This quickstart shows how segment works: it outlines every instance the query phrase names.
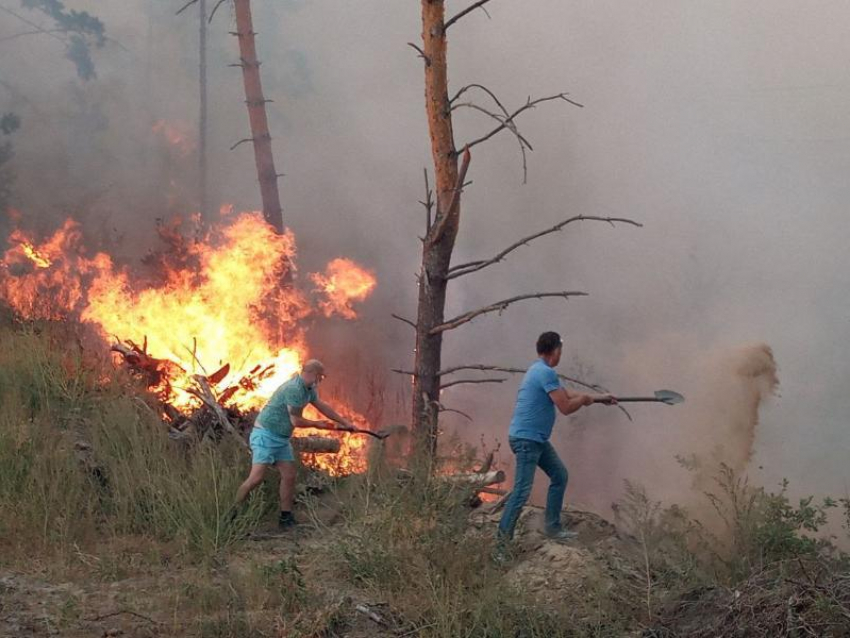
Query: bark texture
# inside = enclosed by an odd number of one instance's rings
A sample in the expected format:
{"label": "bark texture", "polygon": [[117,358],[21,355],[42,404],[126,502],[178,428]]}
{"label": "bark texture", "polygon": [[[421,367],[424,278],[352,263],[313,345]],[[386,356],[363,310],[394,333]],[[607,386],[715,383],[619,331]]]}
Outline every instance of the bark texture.
{"label": "bark texture", "polygon": [[248,111],[256,165],[262,200],[264,217],[279,233],[283,232],[283,219],[277,180],[278,175],[275,167],[265,105],[266,101],[263,94],[255,43],[250,0],[234,0],[236,22],[244,86]]}
{"label": "bark texture", "polygon": [[442,332],[432,333],[434,327],[443,323],[448,271],[458,229],[460,204],[458,155],[455,148],[448,91],[447,64],[447,44],[445,32],[445,0],[422,0],[423,48],[426,110],[432,150],[437,209],[434,221],[424,239],[419,281],[415,360],[414,393],[412,423],[419,442],[434,456],[437,442],[439,405]]}

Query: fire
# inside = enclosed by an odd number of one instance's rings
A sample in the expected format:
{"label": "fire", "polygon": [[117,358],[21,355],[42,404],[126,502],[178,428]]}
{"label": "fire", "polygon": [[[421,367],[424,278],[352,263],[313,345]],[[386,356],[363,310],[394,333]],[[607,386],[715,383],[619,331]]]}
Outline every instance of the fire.
{"label": "fire", "polygon": [[159,120],[152,126],[152,131],[157,134],[162,136],[170,145],[176,149],[179,155],[186,156],[193,152],[196,147],[196,143],[191,134],[187,132],[188,127],[183,124],[179,124],[163,120]]}
{"label": "fire", "polygon": [[356,313],[351,306],[352,302],[362,301],[368,297],[376,286],[376,279],[372,273],[362,268],[352,261],[344,258],[336,258],[329,263],[325,274],[315,273],[310,276],[319,288],[328,298],[319,304],[327,317],[335,313],[349,319],[356,318]]}
{"label": "fire", "polygon": [[[277,234],[263,219],[260,212],[229,215],[226,222],[198,241],[171,244],[180,254],[156,262],[161,278],[156,284],[142,282],[103,253],[87,257],[79,226],[71,219],[40,245],[17,229],[10,237],[10,246],[0,262],[0,297],[24,317],[47,319],[78,318],[95,326],[107,342],[117,336],[127,342],[144,343],[149,356],[168,361],[159,370],[163,378],[156,388],[162,400],[187,413],[199,405],[198,398],[187,390],[193,389],[193,374],[206,377],[222,404],[245,411],[260,408],[279,386],[297,372],[308,357],[302,321],[315,310],[309,296],[283,280],[284,273],[295,269],[296,244],[292,233]],[[375,286],[375,277],[349,260],[336,258],[328,266],[327,275],[312,275],[312,281],[322,281],[327,301],[317,301],[326,316],[335,311],[347,318],[357,317],[351,302],[364,300]],[[364,437],[344,434],[341,453],[334,459],[315,458],[317,463],[335,475],[364,469]],[[364,428],[368,426],[364,418],[342,406],[341,411]]]}
{"label": "fire", "polygon": [[46,268],[50,266],[52,262],[47,258],[43,256],[37,251],[36,251],[32,245],[27,242],[22,242],[21,247],[25,255],[39,268]]}

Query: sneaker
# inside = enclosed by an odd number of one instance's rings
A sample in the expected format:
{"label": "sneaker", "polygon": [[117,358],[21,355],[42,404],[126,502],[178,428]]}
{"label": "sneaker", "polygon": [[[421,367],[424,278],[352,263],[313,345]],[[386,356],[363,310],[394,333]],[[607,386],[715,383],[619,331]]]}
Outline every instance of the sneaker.
{"label": "sneaker", "polygon": [[560,541],[569,541],[574,540],[579,537],[577,532],[561,528],[556,530],[546,531],[545,536],[550,539]]}

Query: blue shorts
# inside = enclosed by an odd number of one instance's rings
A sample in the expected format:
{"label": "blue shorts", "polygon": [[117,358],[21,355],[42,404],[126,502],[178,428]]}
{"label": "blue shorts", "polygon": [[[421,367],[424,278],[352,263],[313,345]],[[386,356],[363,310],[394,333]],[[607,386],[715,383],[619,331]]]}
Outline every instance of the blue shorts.
{"label": "blue shorts", "polygon": [[279,461],[294,462],[294,456],[292,447],[289,438],[281,437],[270,432],[264,428],[254,427],[250,435],[249,441],[252,452],[252,464],[265,464],[272,465]]}

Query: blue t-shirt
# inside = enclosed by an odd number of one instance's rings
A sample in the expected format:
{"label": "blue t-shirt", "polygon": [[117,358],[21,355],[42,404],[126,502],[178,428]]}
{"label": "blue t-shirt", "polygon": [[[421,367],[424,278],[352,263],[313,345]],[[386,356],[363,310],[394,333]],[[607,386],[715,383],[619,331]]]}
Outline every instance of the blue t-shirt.
{"label": "blue t-shirt", "polygon": [[549,440],[554,424],[556,415],[555,406],[548,393],[561,387],[560,381],[555,370],[546,364],[542,359],[538,359],[528,369],[523,379],[518,392],[517,399],[509,430],[509,437],[533,440],[539,442],[545,442]]}
{"label": "blue t-shirt", "polygon": [[292,427],[288,407],[303,408],[309,403],[313,403],[319,399],[315,386],[307,388],[300,374],[296,374],[277,389],[256,418],[255,424],[280,437],[287,438],[292,434]]}

